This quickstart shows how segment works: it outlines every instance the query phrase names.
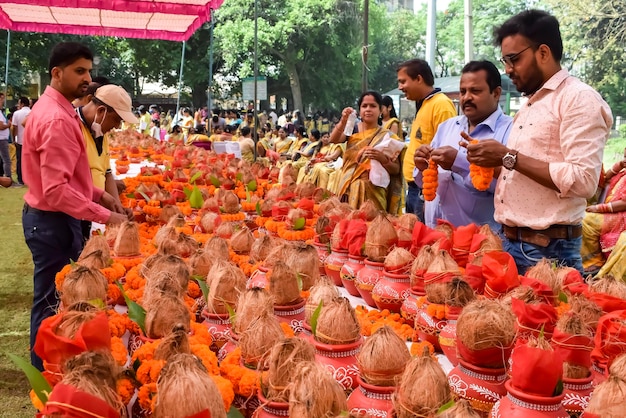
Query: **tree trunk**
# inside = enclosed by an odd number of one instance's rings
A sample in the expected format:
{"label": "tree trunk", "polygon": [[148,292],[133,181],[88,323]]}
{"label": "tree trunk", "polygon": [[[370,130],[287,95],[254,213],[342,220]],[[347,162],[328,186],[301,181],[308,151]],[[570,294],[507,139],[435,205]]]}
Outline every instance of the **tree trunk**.
{"label": "tree trunk", "polygon": [[192,90],[192,101],[194,109],[198,109],[202,107],[207,105],[207,93],[208,83],[204,82],[193,85]]}
{"label": "tree trunk", "polygon": [[303,105],[301,87],[299,76],[296,68],[295,63],[285,62],[285,68],[288,75],[293,98],[294,105],[292,110],[298,109],[302,112],[304,112]]}

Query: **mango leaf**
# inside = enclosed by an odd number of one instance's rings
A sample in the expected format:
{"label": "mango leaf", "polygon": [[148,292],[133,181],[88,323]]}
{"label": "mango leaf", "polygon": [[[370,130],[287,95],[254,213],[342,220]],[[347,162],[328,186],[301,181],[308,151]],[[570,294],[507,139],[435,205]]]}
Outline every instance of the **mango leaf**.
{"label": "mango leaf", "polygon": [[77,263],[72,259],[69,260],[69,264],[70,264],[72,269],[76,268],[77,267]]}
{"label": "mango leaf", "polygon": [[317,326],[318,318],[321,312],[323,305],[323,299],[322,301],[321,299],[319,304],[311,316],[310,321],[310,322],[312,333],[315,337]]}
{"label": "mango leaf", "polygon": [[437,414],[442,413],[446,410],[454,406],[455,404],[454,398],[449,401],[438,409]]}
{"label": "mango leaf", "polygon": [[141,362],[138,357],[133,363],[132,366],[133,371],[136,372],[138,372],[137,371],[141,365]]}
{"label": "mango leaf", "polygon": [[51,386],[44,377],[42,373],[28,362],[20,357],[13,354],[7,353],[8,357],[24,372],[34,392],[39,400],[45,405],[48,400],[48,397],[52,390]]}
{"label": "mango leaf", "polygon": [[555,388],[554,393],[553,391],[553,396],[558,396],[562,394],[564,389],[564,387],[562,379],[559,379]]}
{"label": "mango leaf", "polygon": [[248,191],[255,192],[257,189],[257,184],[256,180],[250,180],[252,181],[248,182],[247,187],[246,185]]}
{"label": "mango leaf", "polygon": [[144,198],[146,202],[149,202],[151,200],[149,196],[142,191],[138,191],[139,194]]}
{"label": "mango leaf", "polygon": [[558,300],[565,303],[568,303],[568,298],[566,294],[562,291],[560,291],[558,296]]}
{"label": "mango leaf", "polygon": [[97,308],[101,309],[105,309],[106,307],[106,305],[102,299],[98,298],[94,299],[92,299],[87,302]]}
{"label": "mango leaf", "polygon": [[302,230],[305,228],[306,224],[306,219],[302,217],[298,218],[294,221],[293,229],[296,230]]}
{"label": "mango leaf", "polygon": [[297,272],[296,275],[298,286],[299,291],[301,292],[303,289],[303,282],[301,273]]}
{"label": "mango leaf", "polygon": [[207,301],[208,303],[209,288],[207,284],[206,279],[201,277],[202,276],[194,276],[194,278],[198,283],[198,284],[201,289],[203,297],[206,303]]}
{"label": "mango leaf", "polygon": [[219,180],[216,176],[213,175],[209,177],[209,179],[213,186],[214,186],[217,188],[219,188],[221,186],[221,182]]}
{"label": "mango leaf", "polygon": [[244,417],[240,411],[233,406],[232,405],[227,414],[227,418],[244,418]]}
{"label": "mango leaf", "polygon": [[192,190],[190,197],[189,195],[189,200],[191,208],[196,209],[201,209],[204,203],[204,198],[203,200],[202,194],[200,190],[197,186],[194,186],[193,191]]}
{"label": "mango leaf", "polygon": [[249,190],[246,190],[246,202],[250,202],[251,198],[251,194]]}
{"label": "mango leaf", "polygon": [[262,215],[261,205],[260,202],[257,202],[255,207],[257,215],[259,216],[263,216]]}
{"label": "mango leaf", "polygon": [[186,186],[183,190],[183,191],[185,195],[187,200],[189,200],[192,192],[192,189],[187,187]]}
{"label": "mango leaf", "polygon": [[144,308],[140,305],[134,301],[129,298],[120,282],[116,280],[116,284],[120,290],[125,300],[126,304],[128,308],[128,317],[139,326],[145,336],[145,322],[146,312]]}
{"label": "mango leaf", "polygon": [[225,305],[229,315],[229,319],[231,323],[231,327],[232,325],[234,328],[236,317],[236,313],[232,307],[227,303],[224,302]]}
{"label": "mango leaf", "polygon": [[190,184],[195,184],[195,182],[198,178],[202,176],[202,173],[199,171],[193,175],[189,181]]}
{"label": "mango leaf", "polygon": [[242,181],[243,179],[243,174],[240,172],[238,172],[235,177],[236,180],[238,181]]}
{"label": "mango leaf", "polygon": [[136,198],[135,197],[135,194],[133,193],[130,193],[126,194],[126,197],[132,199]]}

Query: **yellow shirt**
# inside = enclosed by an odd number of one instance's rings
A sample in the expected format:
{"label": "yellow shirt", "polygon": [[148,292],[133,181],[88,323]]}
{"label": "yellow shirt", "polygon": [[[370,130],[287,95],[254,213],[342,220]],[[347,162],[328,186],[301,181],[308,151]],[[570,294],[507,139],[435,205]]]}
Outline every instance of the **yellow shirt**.
{"label": "yellow shirt", "polygon": [[103,142],[102,153],[98,154],[95,142],[89,130],[81,122],[81,130],[82,130],[86,146],[86,151],[90,168],[91,170],[93,185],[103,190],[105,189],[106,173],[111,170],[110,163],[109,145],[106,136],[104,137]]}
{"label": "yellow shirt", "polygon": [[442,93],[437,93],[425,99],[421,107],[417,113],[411,127],[410,139],[403,163],[403,174],[407,182],[413,181],[413,171],[415,167],[413,158],[416,150],[423,144],[430,144],[436,132],[439,125],[446,120],[457,115],[457,112],[452,100]]}

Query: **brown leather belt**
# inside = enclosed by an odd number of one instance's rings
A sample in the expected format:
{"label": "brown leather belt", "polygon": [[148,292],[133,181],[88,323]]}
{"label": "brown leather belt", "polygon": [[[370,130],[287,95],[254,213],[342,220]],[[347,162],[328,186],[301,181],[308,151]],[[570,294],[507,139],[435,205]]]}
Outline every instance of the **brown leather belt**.
{"label": "brown leather belt", "polygon": [[543,247],[547,247],[550,243],[552,239],[574,239],[580,237],[582,234],[582,225],[553,225],[543,230],[536,230],[525,227],[511,227],[503,224],[503,230],[504,234],[507,239],[525,242]]}

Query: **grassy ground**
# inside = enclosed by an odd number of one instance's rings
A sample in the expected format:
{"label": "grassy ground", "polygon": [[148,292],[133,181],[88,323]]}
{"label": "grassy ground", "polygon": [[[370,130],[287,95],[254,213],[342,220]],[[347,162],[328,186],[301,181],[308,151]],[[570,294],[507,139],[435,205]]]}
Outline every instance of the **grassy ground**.
{"label": "grassy ground", "polygon": [[32,303],[32,263],[30,253],[24,241],[21,222],[22,197],[26,190],[25,188],[13,188],[5,189],[0,187],[0,221],[1,241],[0,264],[0,406],[0,417],[33,417],[35,412],[28,396],[30,387],[23,373],[12,363],[5,353],[12,353],[28,360],[30,307]]}

